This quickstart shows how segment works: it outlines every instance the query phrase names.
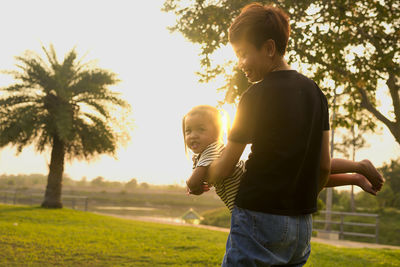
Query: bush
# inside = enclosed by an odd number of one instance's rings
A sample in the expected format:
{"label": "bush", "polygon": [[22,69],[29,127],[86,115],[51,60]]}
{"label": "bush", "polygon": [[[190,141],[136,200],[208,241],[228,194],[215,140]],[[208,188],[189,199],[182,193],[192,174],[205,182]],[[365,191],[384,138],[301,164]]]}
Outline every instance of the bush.
{"label": "bush", "polygon": [[230,227],[231,212],[226,207],[222,207],[222,208],[217,209],[204,212],[202,215],[204,218],[201,222],[201,224],[205,225],[209,225],[228,228]]}
{"label": "bush", "polygon": [[378,209],[379,205],[376,197],[370,194],[363,191],[355,195],[355,206],[362,209],[371,211],[371,212]]}

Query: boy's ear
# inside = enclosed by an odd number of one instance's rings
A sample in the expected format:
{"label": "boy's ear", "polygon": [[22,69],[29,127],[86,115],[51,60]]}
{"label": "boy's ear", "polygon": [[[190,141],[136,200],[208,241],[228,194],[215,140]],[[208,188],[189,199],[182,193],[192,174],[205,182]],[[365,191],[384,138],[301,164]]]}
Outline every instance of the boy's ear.
{"label": "boy's ear", "polygon": [[266,56],[270,57],[274,57],[276,52],[275,40],[269,39],[263,43],[263,48],[266,54]]}

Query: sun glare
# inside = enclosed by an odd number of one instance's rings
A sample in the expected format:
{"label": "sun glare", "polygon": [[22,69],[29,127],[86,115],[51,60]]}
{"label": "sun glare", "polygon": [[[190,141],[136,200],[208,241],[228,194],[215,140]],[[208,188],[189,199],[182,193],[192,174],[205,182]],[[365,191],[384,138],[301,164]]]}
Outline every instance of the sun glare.
{"label": "sun glare", "polygon": [[227,141],[227,137],[230,130],[232,126],[232,124],[235,114],[235,110],[236,108],[234,104],[228,104],[226,103],[220,108],[221,112],[223,132],[223,140],[226,145]]}

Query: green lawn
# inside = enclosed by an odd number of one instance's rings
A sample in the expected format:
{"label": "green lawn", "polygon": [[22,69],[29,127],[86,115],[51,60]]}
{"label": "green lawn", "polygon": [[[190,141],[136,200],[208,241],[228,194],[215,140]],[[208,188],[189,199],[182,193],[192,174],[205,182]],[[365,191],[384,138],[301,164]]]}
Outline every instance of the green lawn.
{"label": "green lawn", "polygon": [[[0,205],[0,266],[158,266],[219,266],[223,256],[227,233],[189,227],[175,226],[126,220],[66,209],[60,210],[48,210],[37,207]],[[344,249],[314,243],[311,257],[307,266],[400,266],[400,250]]]}

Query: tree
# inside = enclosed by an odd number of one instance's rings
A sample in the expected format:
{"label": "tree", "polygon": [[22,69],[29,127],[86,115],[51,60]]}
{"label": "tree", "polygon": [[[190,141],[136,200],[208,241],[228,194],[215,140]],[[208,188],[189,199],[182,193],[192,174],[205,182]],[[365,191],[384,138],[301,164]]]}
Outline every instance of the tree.
{"label": "tree", "polygon": [[[329,100],[332,101],[335,89],[340,88],[347,97],[347,101],[343,105],[346,112],[333,123],[348,127],[355,122],[350,119],[354,116],[348,116],[363,110],[367,110],[371,116],[363,117],[361,123],[374,129],[376,119],[386,125],[396,140],[400,145],[400,100],[399,96],[400,84],[400,2],[393,0],[382,1],[374,0],[350,0],[330,1],[318,0],[314,1],[278,0],[260,2],[278,4],[290,14],[291,20],[291,34],[288,57],[290,63],[301,62],[314,80],[322,86]],[[253,1],[245,0],[227,0],[215,1],[195,0],[190,2],[178,0],[165,0],[163,10],[167,12],[174,12],[177,18],[176,24],[170,27],[170,31],[177,31],[181,33],[190,41],[201,45],[201,57],[200,62],[203,70],[200,74],[202,81],[207,82],[219,75],[227,75],[226,84],[223,88],[230,97],[225,98],[234,100],[248,87],[243,81],[243,76],[237,68],[233,67],[232,74],[228,74],[227,67],[233,65],[228,61],[224,64],[216,66],[212,64],[211,55],[219,49],[228,43],[228,28],[233,18],[239,14],[241,7]],[[382,80],[386,83],[392,102],[391,114],[386,116],[376,108],[376,92],[378,85]]]}
{"label": "tree", "polygon": [[138,182],[137,184],[137,179],[135,178],[133,178],[125,184],[125,188],[128,189],[133,189],[137,188]]}
{"label": "tree", "polygon": [[113,125],[109,123],[113,121],[112,108],[128,109],[129,105],[107,87],[117,83],[116,74],[95,67],[89,63],[84,64],[77,60],[77,55],[74,49],[67,53],[62,64],[58,61],[54,47],[50,45],[50,49],[42,47],[48,62],[43,59],[36,53],[27,51],[23,56],[17,57],[19,71],[13,71],[7,72],[15,77],[16,83],[2,89],[3,93],[0,98],[0,148],[10,144],[16,146],[18,154],[25,147],[32,144],[38,152],[44,152],[46,148],[51,148],[51,154],[46,192],[42,206],[50,208],[62,208],[61,200],[62,180],[65,158],[72,159],[84,159],[88,160],[102,153],[114,154],[118,144],[127,134],[121,134],[113,129]]}
{"label": "tree", "polygon": [[380,168],[383,176],[386,180],[382,193],[378,194],[377,197],[381,207],[394,207],[400,209],[400,159],[396,160],[393,160],[389,163]]}
{"label": "tree", "polygon": [[104,187],[106,183],[105,179],[104,178],[104,177],[99,176],[95,178],[90,182],[91,186],[98,187]]}
{"label": "tree", "polygon": [[147,189],[151,186],[147,183],[145,182],[141,182],[143,183],[140,183],[139,187],[140,185],[140,188]]}
{"label": "tree", "polygon": [[[339,144],[334,146],[335,150],[343,154],[345,158],[351,159],[352,161],[356,161],[356,151],[366,146],[366,141],[364,137],[363,137],[367,129],[360,128],[353,124],[350,128],[350,135],[347,131],[342,137],[342,142]],[[350,202],[350,207],[352,212],[356,211],[355,210],[354,191],[354,185],[351,185]],[[351,157],[349,156],[351,151]],[[357,118],[352,118],[355,120]]]}

